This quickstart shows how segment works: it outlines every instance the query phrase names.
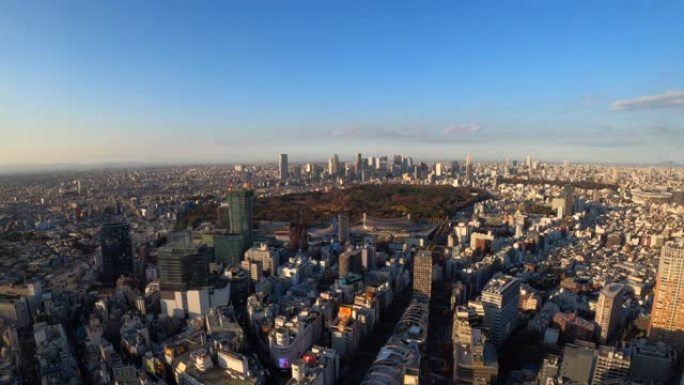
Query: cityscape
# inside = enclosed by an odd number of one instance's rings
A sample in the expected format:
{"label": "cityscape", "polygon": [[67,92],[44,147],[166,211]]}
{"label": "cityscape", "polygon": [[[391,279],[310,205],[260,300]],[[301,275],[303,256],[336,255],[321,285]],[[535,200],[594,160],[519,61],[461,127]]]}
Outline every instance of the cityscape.
{"label": "cityscape", "polygon": [[[427,163],[402,155],[331,157],[327,163],[289,164],[287,154],[280,154],[273,163],[102,170],[8,175],[2,177],[0,305],[2,324],[2,384],[435,384],[676,383],[681,375],[680,353],[684,345],[684,317],[678,307],[684,299],[684,169],[544,163],[530,156],[518,162],[478,162],[471,154],[458,161]],[[270,217],[260,206],[273,199],[279,205],[294,204],[303,214],[312,203],[292,198],[316,194],[319,203],[329,194],[377,188],[390,189],[395,211],[378,217],[375,206],[322,204],[326,212],[318,217],[293,214],[290,221]],[[447,216],[428,216],[450,196]]]}
{"label": "cityscape", "polygon": [[244,2],[6,0],[0,6],[0,385],[684,385],[684,28],[684,2],[449,2],[264,0]]}

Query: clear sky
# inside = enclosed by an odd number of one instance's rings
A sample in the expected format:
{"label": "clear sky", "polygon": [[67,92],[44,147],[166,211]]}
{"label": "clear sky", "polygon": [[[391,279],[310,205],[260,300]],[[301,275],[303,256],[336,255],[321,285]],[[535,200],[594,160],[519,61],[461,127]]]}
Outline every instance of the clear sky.
{"label": "clear sky", "polygon": [[402,153],[425,159],[457,159],[471,152],[476,159],[521,158],[528,154],[547,160],[630,162],[684,161],[684,1],[433,1],[311,0],[178,1],[6,0],[0,2],[0,165],[23,163],[142,161],[156,162],[276,160],[279,152],[289,153],[292,161],[325,158],[335,151],[349,159],[357,150],[365,154]]}

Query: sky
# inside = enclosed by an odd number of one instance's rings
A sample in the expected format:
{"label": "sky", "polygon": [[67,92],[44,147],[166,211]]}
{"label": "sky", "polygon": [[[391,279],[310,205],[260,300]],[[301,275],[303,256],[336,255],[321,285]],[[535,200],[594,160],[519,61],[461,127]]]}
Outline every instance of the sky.
{"label": "sky", "polygon": [[144,162],[159,163],[276,161],[279,153],[289,153],[291,162],[325,159],[335,152],[348,159],[355,154],[407,154],[419,159],[459,159],[469,152],[475,160],[520,159],[528,155],[547,161],[640,162],[684,161],[684,1],[431,1],[313,0],[179,1],[5,0],[0,2],[0,165],[68,163]]}

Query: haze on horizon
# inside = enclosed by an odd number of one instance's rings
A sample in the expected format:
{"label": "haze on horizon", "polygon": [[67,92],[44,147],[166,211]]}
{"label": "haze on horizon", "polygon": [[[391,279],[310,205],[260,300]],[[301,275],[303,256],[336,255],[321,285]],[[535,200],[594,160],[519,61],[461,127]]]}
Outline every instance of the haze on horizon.
{"label": "haze on horizon", "polygon": [[684,44],[683,1],[570,1],[472,2],[438,1],[427,4],[401,1],[233,1],[224,3],[173,1],[7,1],[0,2],[0,166],[19,164],[145,162],[149,163],[275,161],[278,153],[288,153],[292,161],[323,159],[336,151],[346,158],[356,151],[366,154],[400,153],[428,159],[459,159],[469,152],[477,159],[519,159],[529,153],[541,159],[610,162],[684,162]]}

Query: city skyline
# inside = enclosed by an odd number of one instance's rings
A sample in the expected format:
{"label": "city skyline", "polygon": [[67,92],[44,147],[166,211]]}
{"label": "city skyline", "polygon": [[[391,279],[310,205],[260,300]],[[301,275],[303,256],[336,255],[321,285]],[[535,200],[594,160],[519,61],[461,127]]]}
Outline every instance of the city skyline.
{"label": "city skyline", "polygon": [[346,160],[356,152],[375,154],[409,153],[422,160],[459,159],[471,152],[475,161],[517,159],[529,154],[546,161],[654,164],[667,161],[684,162],[680,147],[684,140],[684,77],[678,67],[684,59],[681,38],[684,28],[679,21],[684,5],[674,2],[541,3],[485,5],[439,2],[427,7],[414,4],[378,3],[232,3],[224,5],[141,3],[63,4],[40,2],[5,2],[0,7],[1,52],[0,77],[4,85],[0,100],[0,122],[4,134],[0,146],[0,168],[59,164],[90,165],[120,163],[170,164],[275,161],[278,153],[288,153],[291,162],[326,159],[336,151]]}

